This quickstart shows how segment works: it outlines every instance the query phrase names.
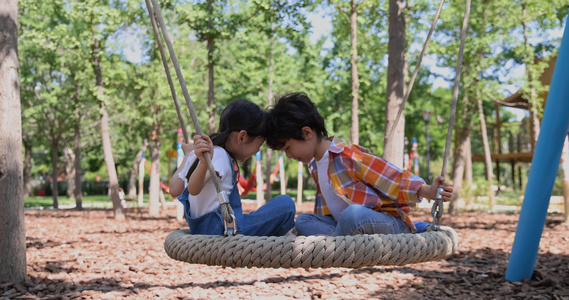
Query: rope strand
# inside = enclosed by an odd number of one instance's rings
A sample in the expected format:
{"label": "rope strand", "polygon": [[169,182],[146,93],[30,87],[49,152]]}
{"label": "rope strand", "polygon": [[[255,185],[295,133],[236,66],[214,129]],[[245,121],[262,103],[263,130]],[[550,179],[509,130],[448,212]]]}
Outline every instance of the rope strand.
{"label": "rope strand", "polygon": [[[159,32],[156,22],[155,18],[151,17],[151,21],[156,40],[159,50],[169,85],[170,89],[174,102],[177,114],[183,133],[185,143],[189,143],[189,139],[186,128],[183,118],[173,82],[171,76],[170,71],[164,51]],[[149,0],[145,0],[148,12],[150,16],[153,16],[151,5]]]}
{"label": "rope strand", "polygon": [[[160,26],[164,40],[166,44],[180,84],[188,108],[197,134],[202,135],[203,134],[196,115],[191,98],[187,89],[186,84],[175,53],[164,23],[160,10],[160,8],[156,1],[157,0],[152,0],[152,4],[154,9],[154,14],[151,13],[152,9],[149,9],[150,17],[155,18]],[[204,157],[218,196],[222,193],[220,186],[219,178],[215,175],[216,173],[212,163],[211,158],[208,152],[204,152]],[[229,224],[233,224],[228,227],[232,227],[235,223],[234,213],[228,201],[221,203],[221,210],[225,223],[226,229]]]}
{"label": "rope strand", "polygon": [[466,4],[465,13],[461,30],[460,35],[461,38],[459,52],[457,61],[457,65],[455,71],[455,77],[453,91],[453,95],[450,115],[446,140],[441,176],[445,177],[447,171],[448,163],[448,159],[450,155],[450,150],[455,120],[458,95],[462,66],[463,57],[466,35],[470,13],[471,0],[466,0]]}

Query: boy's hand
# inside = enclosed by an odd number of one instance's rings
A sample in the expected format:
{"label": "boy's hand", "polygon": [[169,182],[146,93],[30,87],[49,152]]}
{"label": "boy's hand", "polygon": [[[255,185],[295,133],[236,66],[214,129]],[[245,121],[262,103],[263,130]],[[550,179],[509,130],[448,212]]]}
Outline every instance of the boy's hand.
{"label": "boy's hand", "polygon": [[445,182],[444,177],[440,176],[434,180],[432,185],[428,185],[424,184],[421,188],[419,192],[419,197],[424,197],[430,199],[436,199],[437,189],[440,187],[444,190],[440,192],[441,198],[442,196],[444,203],[451,200],[453,190],[454,190],[452,182]]}
{"label": "boy's hand", "polygon": [[193,137],[194,143],[194,150],[197,157],[200,161],[204,161],[204,158],[203,153],[207,152],[210,153],[210,158],[213,158],[214,151],[213,150],[213,144],[210,138],[206,135],[196,135]]}

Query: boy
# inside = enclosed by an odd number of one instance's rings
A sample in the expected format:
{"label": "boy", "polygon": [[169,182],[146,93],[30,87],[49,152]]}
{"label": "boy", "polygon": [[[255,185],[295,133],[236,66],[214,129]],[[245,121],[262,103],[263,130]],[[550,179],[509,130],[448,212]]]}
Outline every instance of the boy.
{"label": "boy", "polygon": [[267,144],[274,149],[284,151],[288,158],[292,158],[309,165],[309,169],[316,183],[317,191],[314,214],[300,214],[296,221],[296,229],[299,235],[333,235],[337,236],[380,233],[387,234],[416,232],[417,228],[407,214],[410,210],[409,203],[419,202],[421,197],[435,199],[438,186],[444,189],[440,193],[445,201],[449,201],[453,190],[453,184],[444,182],[444,177],[438,176],[432,185],[425,184],[423,179],[397,167],[381,158],[374,156],[366,149],[357,145],[349,145],[341,139],[334,137],[329,138],[323,117],[319,114],[313,102],[303,93],[291,93],[281,97],[269,111]]}

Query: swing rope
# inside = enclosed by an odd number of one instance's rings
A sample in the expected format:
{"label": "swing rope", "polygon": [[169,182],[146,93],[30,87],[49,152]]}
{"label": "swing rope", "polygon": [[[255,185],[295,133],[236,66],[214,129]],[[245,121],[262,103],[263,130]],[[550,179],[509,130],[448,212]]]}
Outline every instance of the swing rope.
{"label": "swing rope", "polygon": [[[171,58],[188,108],[197,134],[202,136],[202,131],[197,118],[190,95],[188,91],[176,56],[162,17],[159,6],[155,0],[152,0],[152,6],[148,0],[145,0],[148,12],[152,22],[157,41],[161,40],[156,21],[157,19],[163,37],[168,49]],[[219,179],[216,175],[209,153],[205,152],[204,157],[206,163],[215,187],[218,197],[225,226],[225,235],[233,235],[237,234],[236,219],[232,208],[229,203],[229,198],[226,192],[221,190]],[[166,70],[169,69],[165,57],[163,48],[159,46],[163,63]],[[177,105],[178,115],[182,120],[179,109],[179,105]],[[167,77],[171,78],[170,73],[166,71]],[[174,91],[172,84],[171,91]],[[171,83],[172,79],[169,79],[169,83]],[[183,130],[185,130],[185,126],[182,126]]]}
{"label": "swing rope", "polygon": [[[470,15],[471,0],[466,0],[466,4],[464,17],[460,34],[460,44],[456,67],[455,70],[455,76],[453,90],[453,94],[450,114],[446,139],[441,176],[445,177],[447,172],[448,163],[448,159],[450,156],[450,151],[452,139],[452,135],[454,128],[457,104],[458,100],[458,93],[460,82],[464,50],[466,37],[466,32]],[[440,219],[444,211],[444,201],[440,195],[441,187],[437,191],[437,195],[431,209],[431,213],[433,217],[433,224],[428,226],[427,230],[438,230],[440,226]]]}
{"label": "swing rope", "polygon": [[[185,262],[218,266],[242,267],[305,268],[348,267],[353,268],[380,265],[402,265],[443,259],[456,252],[458,245],[458,236],[452,228],[439,225],[443,200],[438,193],[436,202],[441,206],[433,207],[434,226],[430,226],[426,232],[415,234],[379,234],[329,237],[319,236],[276,237],[235,235],[237,230],[233,211],[229,204],[227,194],[221,191],[217,176],[212,176],[218,195],[226,228],[226,236],[204,235],[192,235],[190,230],[178,230],[169,234],[164,243],[165,250],[171,258]],[[188,92],[158,6],[155,0],[145,0],[155,33],[158,45],[174,99],[177,104],[171,78],[163,49],[160,42],[160,35],[156,19],[163,35],[197,133],[202,134],[193,105]],[[453,130],[465,37],[470,10],[470,0],[468,0],[461,35],[461,43],[456,71],[455,85],[453,92],[453,101],[442,174],[446,174],[447,162],[450,151],[450,139]],[[444,1],[441,0],[432,26],[426,41],[405,97],[405,102],[409,96],[427,45]],[[205,154],[210,174],[215,174],[209,155]],[[179,119],[183,123],[178,104],[176,106]]]}
{"label": "swing rope", "polygon": [[[166,58],[161,40],[159,37],[160,36],[156,22],[155,18],[151,17],[151,22],[156,39],[159,50],[161,56],[161,60],[163,64],[170,89],[172,95],[176,110],[179,121],[183,132],[184,140],[186,144],[189,142],[189,138],[187,132],[184,120],[181,111],[179,103],[173,81],[170,73],[170,69]],[[148,11],[152,17],[151,6],[148,0],[145,0]]]}

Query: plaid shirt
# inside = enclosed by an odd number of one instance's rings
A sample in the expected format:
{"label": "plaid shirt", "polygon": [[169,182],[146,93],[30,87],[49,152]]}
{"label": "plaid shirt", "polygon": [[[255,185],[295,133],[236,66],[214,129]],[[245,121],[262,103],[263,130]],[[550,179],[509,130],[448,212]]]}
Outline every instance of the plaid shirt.
{"label": "plaid shirt", "polygon": [[[338,138],[333,138],[329,151],[330,158],[328,172],[329,180],[333,189],[340,198],[346,201],[347,205],[356,204],[363,205],[379,212],[383,212],[403,220],[415,232],[416,228],[407,214],[410,210],[409,203],[416,203],[422,201],[418,197],[417,193],[424,182],[423,178],[413,175],[408,170],[402,170],[389,162],[372,154],[366,149],[358,145],[349,145],[344,141]],[[316,183],[317,191],[314,213],[321,215],[331,214],[322,195],[319,185],[317,167],[317,163],[314,158],[309,164],[309,169]]]}

